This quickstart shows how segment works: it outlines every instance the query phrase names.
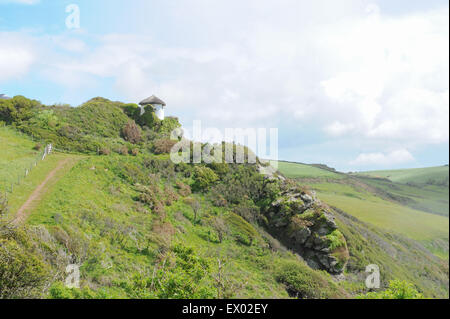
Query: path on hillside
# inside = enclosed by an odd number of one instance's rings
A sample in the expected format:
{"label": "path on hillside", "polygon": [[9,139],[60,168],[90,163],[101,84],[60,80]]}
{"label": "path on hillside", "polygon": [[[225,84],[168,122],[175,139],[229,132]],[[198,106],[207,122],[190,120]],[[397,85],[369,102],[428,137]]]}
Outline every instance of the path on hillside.
{"label": "path on hillside", "polygon": [[17,212],[15,217],[12,223],[16,225],[23,223],[31,212],[31,211],[41,199],[44,194],[45,194],[47,190],[45,187],[49,182],[56,178],[55,176],[57,172],[65,166],[70,160],[70,158],[66,158],[61,160],[57,165],[46,177],[41,183],[33,192],[26,201],[20,208]]}

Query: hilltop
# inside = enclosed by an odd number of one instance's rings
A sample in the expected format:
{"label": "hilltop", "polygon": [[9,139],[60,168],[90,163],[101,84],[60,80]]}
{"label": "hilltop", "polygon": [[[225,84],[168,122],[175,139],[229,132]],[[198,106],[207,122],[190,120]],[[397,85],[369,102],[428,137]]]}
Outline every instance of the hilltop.
{"label": "hilltop", "polygon": [[[0,137],[2,149],[0,153],[0,214],[0,297],[92,298],[350,298],[367,293],[364,283],[366,265],[379,264],[383,289],[393,280],[407,281],[427,297],[448,297],[448,264],[437,255],[438,250],[445,254],[445,249],[438,240],[448,240],[448,228],[439,226],[446,217],[406,208],[417,214],[432,216],[429,223],[408,234],[408,226],[372,223],[345,206],[336,205],[342,196],[359,200],[352,203],[365,210],[375,203],[375,211],[388,201],[368,191],[361,193],[343,182],[357,178],[315,166],[290,165],[291,177],[281,162],[280,170],[269,177],[261,174],[262,163],[225,164],[221,163],[173,164],[168,153],[177,140],[169,139],[171,130],[181,127],[177,118],[169,117],[160,122],[149,110],[142,117],[138,105],[95,98],[75,108],[63,105],[47,105],[20,96],[0,101]],[[79,288],[65,287],[67,265],[78,265],[81,277]],[[47,143],[53,143],[54,152],[33,166]],[[327,190],[330,184],[340,184],[340,194]],[[19,210],[23,213],[20,222],[12,223]],[[31,169],[27,176],[22,175],[25,169]],[[233,145],[234,157],[239,146]],[[197,142],[183,140],[190,145]]]}

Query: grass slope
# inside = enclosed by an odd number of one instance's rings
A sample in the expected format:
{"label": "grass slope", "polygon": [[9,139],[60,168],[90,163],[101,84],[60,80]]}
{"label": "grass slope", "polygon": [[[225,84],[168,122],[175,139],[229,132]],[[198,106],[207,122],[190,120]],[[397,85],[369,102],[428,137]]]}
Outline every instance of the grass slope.
{"label": "grass slope", "polygon": [[315,178],[319,177],[324,178],[334,178],[338,179],[343,177],[340,174],[336,173],[316,167],[309,165],[291,162],[279,161],[278,164],[278,170],[286,176],[290,178]]}
{"label": "grass slope", "polygon": [[[203,196],[191,195],[201,202],[200,222],[194,222],[193,210],[182,198],[166,208],[167,217],[162,223],[156,215],[136,202],[138,192],[117,174],[117,167],[127,162],[135,162],[134,158],[125,159],[119,156],[101,157],[93,157],[83,158],[56,183],[52,191],[47,194],[28,220],[29,225],[41,228],[43,224],[56,237],[69,235],[78,245],[73,251],[77,262],[81,264],[82,285],[92,287],[103,296],[114,298],[143,297],[134,291],[133,278],[136,274],[146,274],[149,278],[160,262],[161,247],[178,242],[193,248],[197,255],[211,261],[214,275],[218,270],[218,258],[225,264],[223,271],[234,291],[230,293],[232,297],[253,298],[285,298],[289,297],[282,283],[276,280],[276,273],[287,261],[303,269],[310,279],[316,276],[323,286],[319,292],[328,297],[341,297],[346,294],[333,284],[329,275],[321,271],[312,271],[294,255],[286,251],[273,251],[266,246],[262,236],[257,230],[252,230],[257,234],[253,245],[243,245],[230,236],[219,243],[216,233],[206,220],[215,216],[227,216],[231,213],[221,208],[213,207]],[[214,287],[213,276],[205,278],[200,284],[206,287]],[[334,292],[326,293],[329,284]]]}
{"label": "grass slope", "polygon": [[[66,158],[70,158],[72,163],[82,156],[54,153],[40,161],[40,152],[32,150],[36,143],[24,135],[10,128],[2,127],[0,130],[0,140],[2,147],[0,154],[0,190],[7,195],[9,207],[9,217],[12,217],[19,208],[24,204],[27,199],[36,188],[45,178],[58,164],[62,160]],[[58,174],[57,178],[63,175],[70,169],[71,165],[66,165]],[[24,176],[24,170],[31,167],[33,167],[27,176]],[[50,182],[47,189],[52,187],[53,183]],[[11,182],[13,185],[13,191],[11,194]],[[33,165],[37,160],[37,166]],[[20,183],[17,182],[20,175]]]}
{"label": "grass slope", "polygon": [[8,127],[0,127],[0,192],[10,188],[11,183],[17,183],[18,177],[23,178],[25,170],[30,168],[38,159],[41,152],[32,149],[36,143],[26,136]]}

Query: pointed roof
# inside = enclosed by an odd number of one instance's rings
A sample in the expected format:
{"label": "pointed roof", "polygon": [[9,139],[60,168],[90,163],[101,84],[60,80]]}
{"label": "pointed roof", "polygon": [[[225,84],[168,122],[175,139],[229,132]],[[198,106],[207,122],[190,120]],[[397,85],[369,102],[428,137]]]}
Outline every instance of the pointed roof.
{"label": "pointed roof", "polygon": [[153,95],[152,96],[143,100],[139,103],[140,105],[155,104],[160,104],[164,106],[166,106],[165,102],[160,99],[157,97]]}
{"label": "pointed roof", "polygon": [[4,94],[0,94],[0,99],[6,99],[4,100],[12,99]]}

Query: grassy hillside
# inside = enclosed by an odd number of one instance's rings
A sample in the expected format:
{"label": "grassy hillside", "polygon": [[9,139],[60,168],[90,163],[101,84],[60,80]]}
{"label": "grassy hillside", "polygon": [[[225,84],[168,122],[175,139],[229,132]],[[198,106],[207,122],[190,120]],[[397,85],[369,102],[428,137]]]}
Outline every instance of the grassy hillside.
{"label": "grassy hillside", "polygon": [[[316,175],[312,174],[319,169],[303,164],[294,164],[284,165],[281,161],[279,168],[282,173],[290,177],[295,177],[298,182],[308,186],[317,191],[318,196],[328,204],[341,210],[363,221],[386,230],[409,237],[420,242],[425,245],[437,255],[444,258],[448,258],[448,243],[449,237],[448,214],[448,186],[428,185],[418,186],[410,184],[407,185],[389,180],[371,177],[366,175],[342,174],[333,174],[326,170]],[[421,174],[427,171],[431,172],[431,177],[427,179],[425,175],[421,175],[421,181],[435,179],[435,167],[429,170],[425,169],[420,170]],[[297,169],[310,173],[297,177],[294,173]],[[418,176],[410,173],[408,177],[419,181]]]}
{"label": "grassy hillside", "polygon": [[33,149],[36,143],[34,143],[31,139],[8,127],[0,126],[0,191],[4,191],[6,188],[10,188],[11,183],[15,183],[18,181],[18,177],[22,178],[24,176],[25,170],[31,167],[38,159],[41,152]]}
{"label": "grassy hillside", "polygon": [[356,175],[376,177],[381,178],[385,178],[397,183],[417,185],[432,185],[447,186],[448,188],[449,182],[449,168],[447,164],[446,166],[442,166],[421,168],[406,169],[396,170],[385,170],[362,172],[356,174]]}
{"label": "grassy hillside", "polygon": [[[45,105],[17,96],[11,100],[0,102],[0,119],[8,125],[0,133],[2,144],[0,179],[7,185],[11,180],[9,173],[14,167],[18,171],[38,154],[30,137],[57,145],[59,150],[40,162],[4,199],[2,191],[0,198],[0,298],[346,298],[351,298],[367,292],[364,282],[366,265],[374,263],[380,266],[383,289],[394,279],[410,283],[427,297],[448,297],[448,264],[434,255],[420,243],[425,244],[437,254],[448,255],[448,230],[442,222],[448,218],[412,209],[378,194],[375,187],[326,167],[281,163],[280,169],[296,179],[264,178],[255,164],[174,164],[167,155],[175,141],[168,140],[168,133],[180,124],[173,118],[158,122],[150,113],[140,118],[137,106],[96,98],[76,108]],[[67,265],[80,266],[80,288],[70,288],[65,285]],[[19,208],[46,180],[20,224],[11,224]],[[336,207],[332,209],[314,197],[305,185],[315,188],[324,202]],[[68,163],[53,174],[61,162]],[[412,220],[419,220],[423,225],[419,228]]]}
{"label": "grassy hillside", "polygon": [[333,178],[338,179],[344,177],[337,173],[309,165],[291,162],[279,161],[278,164],[278,170],[283,173],[286,177],[293,178]]}
{"label": "grassy hillside", "polygon": [[429,185],[429,184],[424,185],[404,184],[388,181],[390,180],[369,177],[365,176],[358,176],[356,179],[372,187],[375,193],[384,198],[389,200],[393,200],[407,206],[418,210],[448,217],[449,211],[449,190],[448,186]]}

